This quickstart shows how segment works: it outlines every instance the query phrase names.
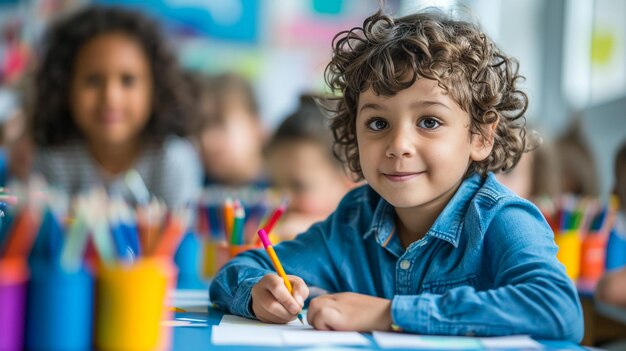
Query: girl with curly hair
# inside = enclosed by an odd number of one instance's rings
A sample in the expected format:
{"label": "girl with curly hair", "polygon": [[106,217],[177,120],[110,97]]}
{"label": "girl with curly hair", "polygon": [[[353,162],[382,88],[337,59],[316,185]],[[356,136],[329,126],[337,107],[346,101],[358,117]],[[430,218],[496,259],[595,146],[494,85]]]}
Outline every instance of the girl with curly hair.
{"label": "girl with curly hair", "polygon": [[513,167],[527,147],[524,118],[528,98],[520,89],[517,62],[503,53],[476,25],[450,18],[434,9],[395,19],[378,12],[364,21],[363,26],[339,33],[335,38],[333,57],[326,70],[327,83],[339,96],[332,106],[335,152],[367,184],[348,193],[333,214],[294,239],[274,247],[294,288],[291,295],[262,251],[243,253],[221,269],[210,287],[211,301],[229,312],[273,323],[284,323],[296,318],[312,285],[330,292],[310,300],[307,321],[318,330],[399,330],[423,334],[485,336],[527,334],[535,338],[579,341],[583,333],[582,313],[576,290],[558,260],[552,231],[536,207],[499,184],[492,173]]}
{"label": "girl with curly hair", "polygon": [[38,149],[34,165],[35,171],[44,175],[50,183],[74,194],[87,190],[95,185],[104,185],[109,192],[144,201],[150,196],[156,196],[172,206],[184,204],[195,195],[201,184],[201,169],[197,155],[189,142],[182,138],[188,131],[188,120],[191,116],[190,103],[185,84],[174,57],[165,45],[157,23],[133,11],[115,7],[89,6],[57,22],[47,31],[35,79],[35,96],[30,130]]}

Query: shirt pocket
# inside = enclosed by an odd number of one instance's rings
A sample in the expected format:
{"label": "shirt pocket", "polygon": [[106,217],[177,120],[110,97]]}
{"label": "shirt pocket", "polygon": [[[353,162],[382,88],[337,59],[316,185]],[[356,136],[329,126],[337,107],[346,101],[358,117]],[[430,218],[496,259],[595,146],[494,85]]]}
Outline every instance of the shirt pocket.
{"label": "shirt pocket", "polygon": [[478,279],[477,274],[472,274],[467,276],[453,279],[442,279],[426,282],[422,284],[421,294],[422,293],[442,294],[454,288],[465,286],[476,287]]}

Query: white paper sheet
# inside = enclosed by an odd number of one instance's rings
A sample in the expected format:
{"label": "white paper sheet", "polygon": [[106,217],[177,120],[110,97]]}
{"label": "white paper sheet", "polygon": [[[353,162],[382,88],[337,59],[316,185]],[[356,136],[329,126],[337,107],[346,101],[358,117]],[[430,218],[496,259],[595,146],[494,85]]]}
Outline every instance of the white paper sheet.
{"label": "white paper sheet", "polygon": [[219,326],[212,326],[212,343],[216,345],[247,345],[270,346],[307,346],[330,345],[370,345],[369,340],[357,332],[343,332],[321,331],[314,330],[306,321],[304,325],[298,320],[294,320],[287,324],[271,324],[231,315],[224,315]]}
{"label": "white paper sheet", "polygon": [[440,336],[426,336],[406,334],[385,332],[374,332],[373,336],[377,344],[382,348],[409,348],[429,350],[443,350],[482,349],[479,339],[470,337]]}
{"label": "white paper sheet", "polygon": [[304,346],[327,345],[361,345],[366,346],[370,344],[369,340],[357,332],[322,331],[314,330],[306,330],[294,331],[286,330],[282,332],[284,344],[290,346]]}
{"label": "white paper sheet", "polygon": [[528,336],[520,335],[514,336],[497,337],[481,338],[479,339],[484,348],[489,349],[539,349],[543,348],[541,344],[532,339]]}
{"label": "white paper sheet", "polygon": [[247,326],[267,328],[280,329],[287,329],[291,330],[296,329],[314,329],[308,323],[305,312],[303,315],[303,320],[304,324],[297,319],[293,320],[286,324],[278,324],[264,323],[260,321],[256,320],[233,315],[224,315],[221,320],[219,326]]}
{"label": "white paper sheet", "polygon": [[162,321],[162,325],[168,327],[206,327],[209,325],[205,322],[206,323],[195,323],[190,321],[178,320],[170,320],[168,321]]}
{"label": "white paper sheet", "polygon": [[189,290],[170,290],[167,296],[168,306],[180,308],[187,312],[194,312],[205,313],[208,311],[209,301],[208,289],[201,289],[199,290],[191,289]]}
{"label": "white paper sheet", "polygon": [[212,326],[211,341],[213,345],[239,345],[262,346],[283,346],[283,341],[279,330],[262,328],[251,326],[220,326]]}

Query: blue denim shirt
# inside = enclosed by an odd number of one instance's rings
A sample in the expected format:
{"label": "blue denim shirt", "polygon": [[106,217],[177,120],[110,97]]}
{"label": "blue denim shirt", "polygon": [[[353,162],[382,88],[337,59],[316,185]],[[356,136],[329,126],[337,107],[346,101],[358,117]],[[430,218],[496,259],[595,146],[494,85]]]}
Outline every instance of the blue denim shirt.
{"label": "blue denim shirt", "polygon": [[[353,292],[392,299],[391,316],[394,323],[406,331],[423,334],[493,336],[497,335],[528,334],[535,338],[580,341],[583,335],[583,321],[580,302],[573,284],[556,258],[557,248],[550,228],[537,208],[498,183],[492,173],[483,178],[475,174],[466,179],[423,238],[404,249],[395,233],[395,209],[367,185],[353,190],[344,197],[337,209],[327,220],[316,224],[293,240],[276,245],[275,250],[287,273],[299,276],[310,286],[316,286],[331,292]],[[254,250],[239,255],[220,270],[210,287],[210,298],[217,307],[237,315],[254,318],[251,308],[251,288],[266,274],[275,272],[264,250]]]}

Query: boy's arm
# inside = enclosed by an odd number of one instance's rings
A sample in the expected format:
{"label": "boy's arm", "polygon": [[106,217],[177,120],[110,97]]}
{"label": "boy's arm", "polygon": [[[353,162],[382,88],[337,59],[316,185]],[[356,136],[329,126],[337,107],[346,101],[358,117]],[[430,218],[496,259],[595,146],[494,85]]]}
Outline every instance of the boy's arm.
{"label": "boy's arm", "polygon": [[[325,221],[315,224],[306,232],[300,235],[293,240],[283,242],[274,246],[277,255],[287,275],[299,276],[310,286],[315,286],[327,290],[335,291],[333,270],[328,250],[328,246],[333,239],[328,233],[328,228],[333,220],[334,214]],[[267,274],[276,274],[268,255],[263,249],[246,251],[233,259],[220,270],[210,285],[210,300],[219,308],[228,312],[250,318],[255,318],[251,308],[251,289]]]}
{"label": "boy's arm", "polygon": [[469,286],[454,288],[442,294],[430,294],[395,296],[392,302],[391,313],[393,322],[404,330],[424,334],[473,335],[499,335],[528,334],[537,338],[579,341],[583,334],[583,321],[580,303],[574,285],[565,274],[564,268],[556,259],[557,248],[554,242],[552,233],[538,211],[530,212],[527,207],[507,206],[501,210],[491,223],[485,235],[484,242],[485,262],[492,273],[495,288],[480,292]]}

